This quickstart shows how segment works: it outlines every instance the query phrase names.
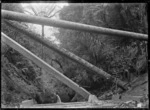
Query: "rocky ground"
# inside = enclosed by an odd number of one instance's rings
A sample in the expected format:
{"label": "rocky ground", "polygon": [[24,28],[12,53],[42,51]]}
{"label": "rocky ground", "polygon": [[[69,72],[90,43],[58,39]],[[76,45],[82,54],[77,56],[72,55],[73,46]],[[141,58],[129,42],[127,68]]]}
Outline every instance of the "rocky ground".
{"label": "rocky ground", "polygon": [[112,101],[114,102],[118,102],[118,105],[115,107],[120,108],[148,108],[149,104],[149,100],[148,87],[148,74],[143,74],[145,75],[141,76],[134,81],[131,85],[131,89],[130,89],[124,93],[120,94],[117,94],[112,97]]}
{"label": "rocky ground", "polygon": [[[141,76],[135,80],[135,81],[131,83],[131,89],[121,94],[116,94],[111,96],[111,100],[100,100],[98,97],[99,101],[93,103],[87,102],[79,102],[65,103],[47,104],[35,104],[33,103],[31,104],[32,101],[31,100],[26,103],[22,104],[21,104],[18,106],[7,106],[2,104],[1,108],[9,108],[28,107],[30,106],[32,108],[54,108],[52,107],[59,108],[73,108],[71,107],[80,108],[148,108],[149,106],[148,88],[148,74],[144,74],[146,75]],[[20,106],[21,105],[23,106]]]}

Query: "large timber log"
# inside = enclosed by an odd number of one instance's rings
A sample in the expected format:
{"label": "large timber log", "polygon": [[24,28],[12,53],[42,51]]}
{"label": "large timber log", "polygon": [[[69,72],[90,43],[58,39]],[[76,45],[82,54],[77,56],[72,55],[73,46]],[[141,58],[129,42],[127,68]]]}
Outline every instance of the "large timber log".
{"label": "large timber log", "polygon": [[28,15],[24,14],[11,11],[2,10],[1,13],[2,11],[2,18],[24,22],[26,22],[38,24],[49,26],[57,27],[62,28],[71,29],[80,31],[91,32],[96,33],[109,35],[113,36],[126,37],[140,39],[144,40],[148,40],[148,35],[139,33],[125,31],[113,29],[100,27],[84,24],[72,22],[61,20],[56,20],[43,17],[39,17],[31,15]]}
{"label": "large timber log", "polygon": [[11,21],[8,21],[4,20],[6,24],[7,24],[12,27],[18,30],[22,33],[26,35],[30,38],[35,40],[42,44],[48,48],[51,49],[61,55],[81,65],[86,69],[92,72],[92,73],[96,73],[100,75],[100,76],[105,78],[109,80],[112,80],[112,82],[116,82],[116,79],[117,81],[118,86],[125,90],[128,89],[123,85],[127,84],[119,79],[117,79],[109,74],[101,69],[99,69],[99,68],[95,66],[83,59],[68,51],[67,50],[56,45],[55,46],[50,44],[46,39],[42,39],[42,37],[38,34],[35,33],[23,26],[18,23],[15,23]]}

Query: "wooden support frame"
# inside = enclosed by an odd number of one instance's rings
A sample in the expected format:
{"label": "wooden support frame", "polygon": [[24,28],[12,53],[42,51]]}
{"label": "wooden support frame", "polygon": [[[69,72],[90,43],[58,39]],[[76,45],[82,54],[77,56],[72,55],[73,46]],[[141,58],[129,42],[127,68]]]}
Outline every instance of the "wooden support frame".
{"label": "wooden support frame", "polygon": [[146,34],[144,34],[132,32],[125,31],[113,29],[100,27],[84,24],[72,22],[61,20],[56,20],[43,17],[34,16],[32,15],[28,15],[24,14],[11,11],[2,10],[1,13],[2,11],[2,18],[6,19],[19,21],[24,22],[39,24],[43,25],[56,27],[70,29],[81,31],[90,32],[96,33],[109,35],[113,36],[126,37],[140,39],[144,40],[148,40],[148,35]]}
{"label": "wooden support frame", "polygon": [[48,48],[53,50],[54,51],[67,58],[68,58],[73,61],[81,65],[85,68],[93,73],[96,73],[109,80],[112,80],[112,82],[116,82],[117,79],[117,85],[124,90],[127,90],[127,87],[123,86],[127,84],[126,83],[122,81],[121,80],[114,77],[109,74],[101,69],[100,69],[88,62],[72,53],[68,51],[63,48],[56,46],[52,45],[47,41],[44,39],[40,39],[43,38],[39,35],[31,31],[25,27],[19,24],[20,23],[15,23],[11,21],[8,21],[4,20],[6,24],[7,24],[12,27],[18,30],[22,33],[26,35],[30,38],[35,40],[42,44]]}
{"label": "wooden support frame", "polygon": [[35,55],[25,48],[23,47],[15,41],[8,37],[8,36],[1,32],[2,40],[2,42],[6,43],[8,45],[20,53],[23,54],[23,55],[31,60],[39,66],[41,67],[52,74],[52,75],[65,84],[69,87],[71,88],[81,95],[86,99],[88,100],[88,99],[91,94],[83,88],[81,87],[77,84],[71,80],[67,77],[65,76],[54,68],[47,63],[45,62],[41,59]]}

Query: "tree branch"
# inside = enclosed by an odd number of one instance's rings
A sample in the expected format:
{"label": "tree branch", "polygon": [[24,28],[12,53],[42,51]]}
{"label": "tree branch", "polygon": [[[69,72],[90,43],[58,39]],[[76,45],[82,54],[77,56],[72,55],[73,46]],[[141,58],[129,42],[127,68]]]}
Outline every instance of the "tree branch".
{"label": "tree branch", "polygon": [[25,10],[24,11],[32,15],[35,15],[29,11]]}
{"label": "tree branch", "polygon": [[53,14],[54,15],[48,16],[50,18],[56,15],[56,13],[60,12],[62,10],[58,10],[58,11]]}
{"label": "tree branch", "polygon": [[53,6],[49,12],[48,11],[48,15],[49,15],[53,12],[56,7],[56,5],[53,5]]}
{"label": "tree branch", "polygon": [[32,11],[34,12],[37,17],[38,15],[38,14],[36,10],[35,10],[33,6],[31,6]]}

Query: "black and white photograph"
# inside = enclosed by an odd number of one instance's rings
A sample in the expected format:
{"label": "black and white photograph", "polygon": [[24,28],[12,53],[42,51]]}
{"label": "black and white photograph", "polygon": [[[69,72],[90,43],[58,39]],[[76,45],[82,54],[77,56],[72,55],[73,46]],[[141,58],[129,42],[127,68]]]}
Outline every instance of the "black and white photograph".
{"label": "black and white photograph", "polygon": [[95,109],[108,108],[149,108],[149,92],[148,65],[149,61],[148,54],[148,2],[134,3],[125,3],[121,2],[107,3],[73,3],[65,1],[54,2],[40,1],[27,1],[29,2],[1,3],[1,109],[6,108],[48,108],[52,109],[63,108],[69,109],[72,108],[79,109],[97,108]]}

